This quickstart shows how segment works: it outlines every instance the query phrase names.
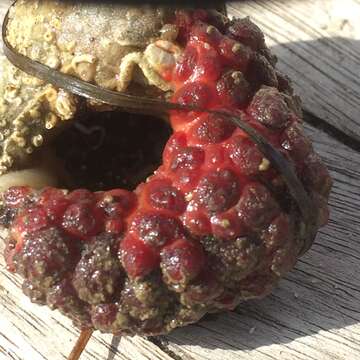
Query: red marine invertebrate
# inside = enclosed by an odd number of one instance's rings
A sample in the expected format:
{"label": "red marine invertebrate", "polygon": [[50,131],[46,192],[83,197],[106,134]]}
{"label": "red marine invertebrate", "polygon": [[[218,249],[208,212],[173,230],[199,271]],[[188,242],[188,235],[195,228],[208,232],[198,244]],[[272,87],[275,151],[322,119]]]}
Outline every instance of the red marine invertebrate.
{"label": "red marine invertebrate", "polygon": [[[235,308],[242,300],[267,295],[282,276],[293,267],[306,242],[311,242],[313,234],[308,233],[293,189],[288,187],[289,168],[296,174],[307,195],[315,204],[313,222],[316,229],[326,223],[327,203],[331,182],[326,169],[317,156],[303,130],[298,98],[294,95],[288,80],[276,71],[274,58],[266,47],[262,31],[248,19],[222,20],[212,12],[177,10],[166,25],[176,35],[170,40],[157,40],[146,48],[144,57],[129,57],[120,65],[129,69],[136,63],[162,91],[171,91],[171,102],[183,107],[171,110],[170,119],[173,132],[164,149],[161,166],[133,192],[119,189],[95,192],[80,190],[68,192],[51,188],[36,190],[26,186],[11,188],[2,195],[2,223],[10,229],[5,257],[10,268],[24,277],[24,291],[32,300],[60,310],[82,328],[92,328],[116,334],[134,334],[157,335],[199,320],[205,313]],[[269,148],[277,150],[288,165],[282,171],[266,149],[253,139],[249,131],[266,140]]]}

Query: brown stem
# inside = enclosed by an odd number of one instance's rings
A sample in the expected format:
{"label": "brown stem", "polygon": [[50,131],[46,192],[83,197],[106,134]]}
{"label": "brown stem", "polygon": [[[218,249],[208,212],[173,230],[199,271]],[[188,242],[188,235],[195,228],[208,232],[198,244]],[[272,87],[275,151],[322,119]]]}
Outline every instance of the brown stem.
{"label": "brown stem", "polygon": [[78,339],[67,360],[78,360],[80,357],[87,344],[91,337],[93,332],[93,329],[85,329],[87,330],[82,330]]}

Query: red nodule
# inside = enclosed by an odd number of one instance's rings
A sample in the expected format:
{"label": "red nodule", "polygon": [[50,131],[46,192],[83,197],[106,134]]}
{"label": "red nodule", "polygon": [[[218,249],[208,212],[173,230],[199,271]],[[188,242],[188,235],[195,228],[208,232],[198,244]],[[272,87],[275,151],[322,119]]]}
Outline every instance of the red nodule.
{"label": "red nodule", "polygon": [[145,194],[145,200],[152,208],[160,210],[167,210],[175,214],[180,214],[184,212],[186,207],[186,204],[183,193],[176,188],[171,185],[168,180],[154,180],[148,183],[143,191]]}
{"label": "red nodule", "polygon": [[235,125],[229,120],[214,114],[204,114],[199,117],[193,125],[190,131],[190,139],[199,144],[213,144],[221,142],[225,140],[230,137],[235,129]]}
{"label": "red nodule", "polygon": [[16,249],[19,250],[23,243],[25,237],[29,234],[34,233],[49,226],[49,221],[46,213],[43,208],[39,207],[34,207],[25,210],[21,212],[19,216],[15,220],[11,229],[11,236],[17,242]]}
{"label": "red nodule", "polygon": [[238,178],[231,170],[226,169],[222,169],[218,171],[213,171],[209,173],[201,179],[195,191],[194,201],[202,207],[203,207],[209,212],[218,212],[224,211],[235,205],[239,198],[240,194],[240,184]]}
{"label": "red nodule", "polygon": [[70,205],[65,212],[63,216],[62,222],[62,226],[65,231],[71,235],[79,238],[86,241],[87,240],[101,232],[103,230],[104,222],[104,214],[103,210],[95,206],[95,204],[87,202],[81,202]]}
{"label": "red nodule", "polygon": [[182,105],[194,106],[197,107],[204,108],[212,101],[213,89],[208,85],[204,84],[206,83],[199,82],[185,84],[185,85],[178,90],[173,97],[173,101]]}
{"label": "red nodule", "polygon": [[161,266],[164,274],[168,281],[172,283],[186,283],[197,276],[205,265],[205,256],[203,250],[200,245],[181,238],[163,248],[161,252]]}
{"label": "red nodule", "polygon": [[216,215],[212,216],[211,219],[212,234],[218,239],[229,240],[234,239],[242,235],[244,232],[242,223],[236,211],[230,210],[229,212]]}
{"label": "red nodule", "polygon": [[170,170],[174,172],[184,169],[193,170],[197,170],[202,165],[204,161],[205,155],[203,150],[197,147],[184,147],[174,154],[173,158],[170,165]]}
{"label": "red nodule", "polygon": [[94,201],[96,197],[95,194],[90,191],[86,189],[78,189],[71,192],[67,195],[68,200],[69,200],[73,203],[75,203],[83,201],[90,201],[88,202]]}
{"label": "red nodule", "polygon": [[189,212],[189,211],[184,214],[184,218],[183,221],[185,225],[189,232],[195,236],[203,236],[210,235],[211,233],[211,224],[208,216],[202,212],[201,211],[197,211]]}
{"label": "red nodule", "polygon": [[143,241],[150,246],[155,248],[159,248],[163,246],[167,243],[175,239],[183,236],[183,229],[178,219],[174,217],[169,216],[153,211],[140,214],[134,219],[131,225],[131,232],[135,234]]}
{"label": "red nodule", "polygon": [[241,136],[236,136],[238,137],[233,137],[227,146],[227,150],[228,156],[232,161],[235,166],[235,168],[245,175],[255,175],[263,171],[267,170],[265,164],[263,169],[261,166],[264,161],[270,168],[270,163],[265,159],[263,155],[255,144],[250,140]]}
{"label": "red nodule", "polygon": [[98,196],[97,206],[103,209],[108,216],[114,217],[118,216],[119,217],[124,217],[129,215],[135,208],[137,204],[137,199],[135,194],[131,192],[125,190],[119,189],[112,190],[100,193]]}
{"label": "red nodule", "polygon": [[159,262],[159,256],[157,252],[149,246],[144,243],[144,242],[129,235],[122,240],[120,244],[120,250],[121,260],[124,267],[127,273],[131,278],[142,277],[148,274],[152,271],[158,266]]}
{"label": "red nodule", "polygon": [[62,190],[51,188],[47,188],[42,191],[40,197],[39,202],[43,207],[46,213],[50,220],[56,223],[61,222],[63,215],[68,207],[72,203],[66,196]]}

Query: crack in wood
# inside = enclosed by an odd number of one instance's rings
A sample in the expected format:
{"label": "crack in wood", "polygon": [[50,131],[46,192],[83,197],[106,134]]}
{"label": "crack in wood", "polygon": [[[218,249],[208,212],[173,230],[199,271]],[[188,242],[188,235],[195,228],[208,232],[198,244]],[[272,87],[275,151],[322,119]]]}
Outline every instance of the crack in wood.
{"label": "crack in wood", "polygon": [[350,148],[355,151],[360,152],[360,141],[353,137],[340,130],[334,126],[330,124],[324,119],[321,118],[309,111],[303,108],[303,118],[304,122],[321,131],[327,134]]}

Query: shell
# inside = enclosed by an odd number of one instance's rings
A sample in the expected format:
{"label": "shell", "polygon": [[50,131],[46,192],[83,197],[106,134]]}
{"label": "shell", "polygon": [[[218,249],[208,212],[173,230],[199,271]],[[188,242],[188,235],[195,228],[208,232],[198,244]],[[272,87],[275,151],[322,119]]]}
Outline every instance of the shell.
{"label": "shell", "polygon": [[30,155],[38,148],[49,141],[52,137],[72,119],[76,114],[78,101],[76,97],[61,90],[56,89],[51,85],[45,84],[40,80],[30,76],[24,73],[9,63],[6,59],[1,60],[2,74],[0,81],[0,175],[4,174],[11,168],[17,169],[22,168],[28,165],[30,161]]}
{"label": "shell", "polygon": [[[27,0],[19,0],[10,10],[7,37],[9,42],[18,52],[55,69],[108,89],[128,92],[134,94],[139,93],[154,97],[164,96],[171,88],[159,75],[152,65],[153,59],[163,59],[166,64],[181,53],[181,49],[173,47],[171,42],[177,35],[176,29],[165,22],[173,15],[175,10],[147,6],[139,7],[129,7],[98,3],[96,7],[90,4],[70,2]],[[2,64],[3,71],[0,78],[0,158],[0,176],[11,170],[23,169],[30,166],[34,151],[47,145],[65,126],[74,120],[84,101],[73,95],[26,74],[3,59]],[[86,100],[87,111],[102,111],[105,105]],[[159,40],[166,44],[167,50],[154,44]]]}

